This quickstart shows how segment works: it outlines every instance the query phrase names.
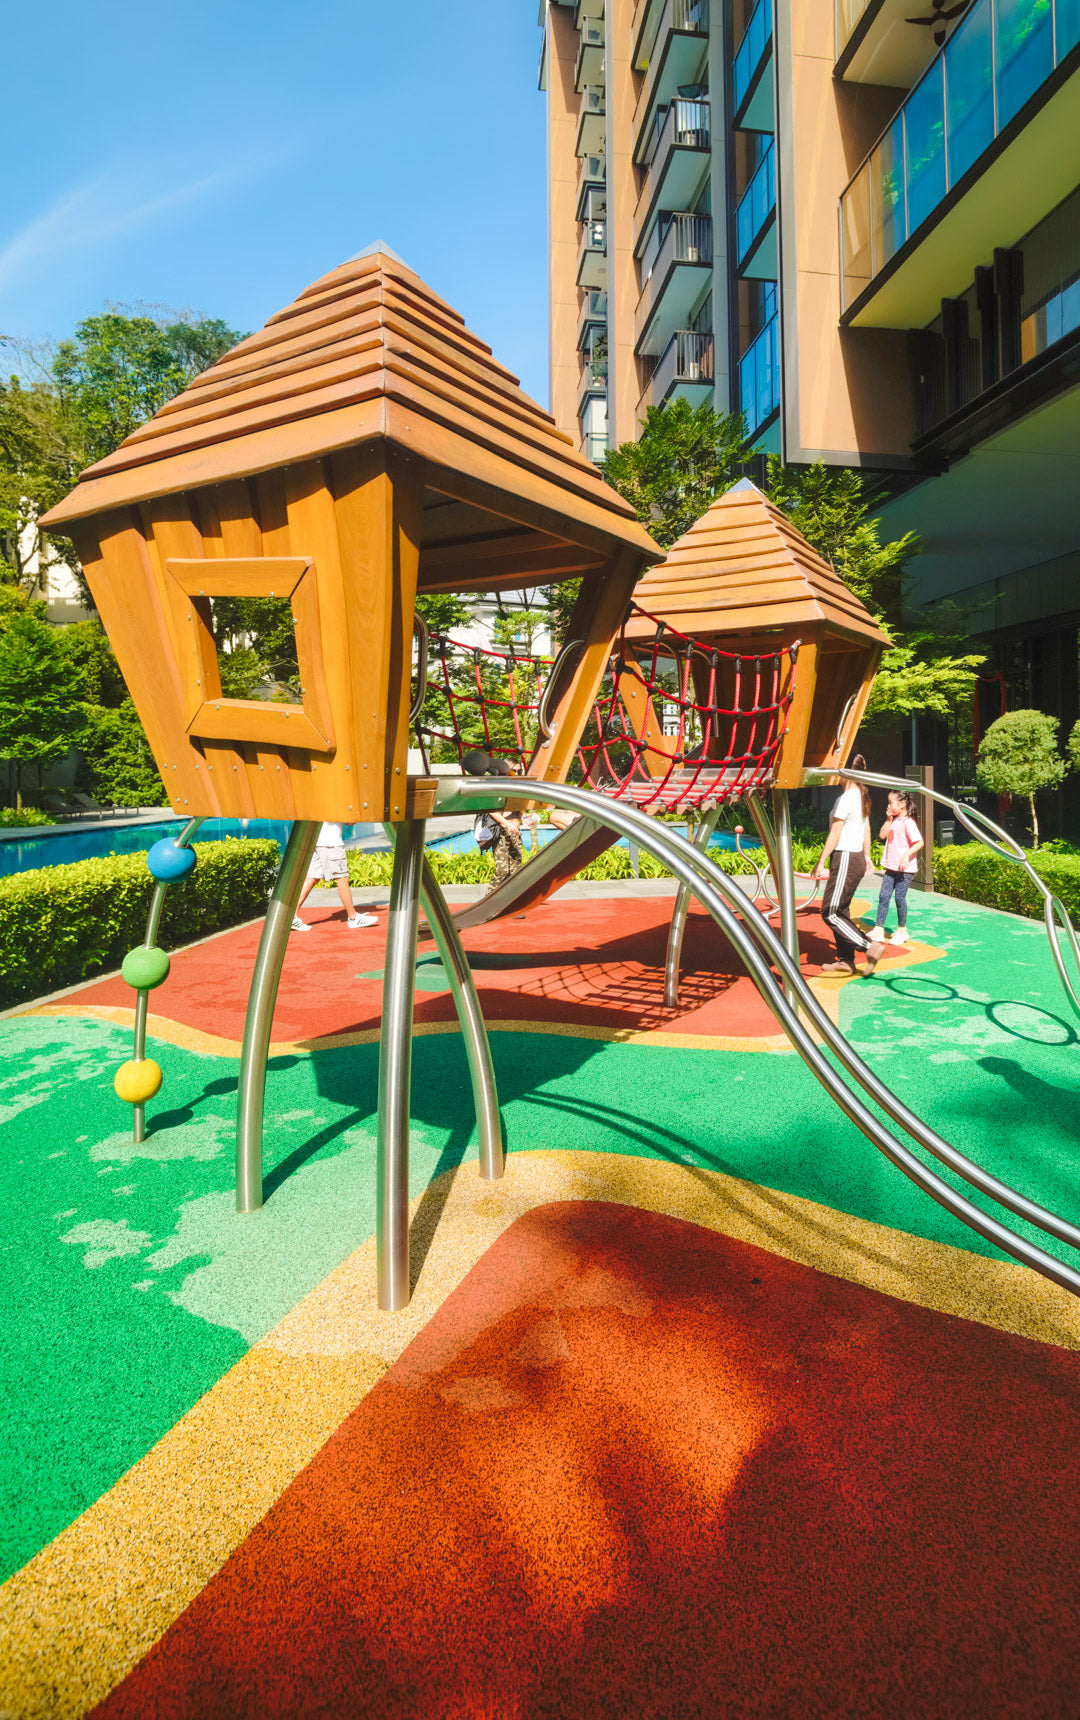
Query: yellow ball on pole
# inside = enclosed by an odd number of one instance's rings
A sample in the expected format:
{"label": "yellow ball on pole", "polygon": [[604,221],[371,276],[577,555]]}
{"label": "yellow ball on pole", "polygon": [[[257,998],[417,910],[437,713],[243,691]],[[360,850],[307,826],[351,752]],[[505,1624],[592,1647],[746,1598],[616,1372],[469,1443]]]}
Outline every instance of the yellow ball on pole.
{"label": "yellow ball on pole", "polygon": [[163,1079],[162,1070],[153,1059],[146,1058],[141,1060],[130,1060],[121,1065],[114,1076],[114,1088],[119,1098],[134,1105],[145,1103],[159,1091]]}

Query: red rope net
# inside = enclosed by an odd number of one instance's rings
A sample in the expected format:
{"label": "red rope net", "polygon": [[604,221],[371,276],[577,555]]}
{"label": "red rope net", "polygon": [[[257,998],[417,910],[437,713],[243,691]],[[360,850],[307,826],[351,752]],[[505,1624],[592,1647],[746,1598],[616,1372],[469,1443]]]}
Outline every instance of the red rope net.
{"label": "red rope net", "polygon": [[635,605],[634,614],[651,622],[656,630],[652,640],[627,643],[624,628],[614,655],[609,683],[596,702],[593,720],[578,750],[583,776],[610,798],[628,799],[647,811],[677,811],[710,807],[769,785],[793,696],[797,645],[758,657],[724,651],[688,637]]}
{"label": "red rope net", "polygon": [[[770,784],[794,689],[797,645],[758,657],[726,652],[686,636],[641,609],[634,609],[656,628],[651,640],[627,642],[624,626],[577,753],[580,778],[608,797],[629,800],[650,811],[680,811],[713,806]],[[534,653],[486,650],[434,635],[429,644],[428,694],[416,731],[426,762],[430,753],[457,756],[460,763],[471,748],[531,762],[540,739],[542,692],[553,666],[551,659]]]}

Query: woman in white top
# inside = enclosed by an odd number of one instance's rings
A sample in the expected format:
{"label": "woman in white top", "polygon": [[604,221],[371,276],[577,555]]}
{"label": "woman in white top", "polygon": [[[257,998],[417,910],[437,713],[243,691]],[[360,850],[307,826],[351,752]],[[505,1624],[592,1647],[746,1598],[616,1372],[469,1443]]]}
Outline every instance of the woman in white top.
{"label": "woman in white top", "polygon": [[[881,943],[872,944],[868,936],[850,917],[849,908],[856,888],[867,871],[873,869],[870,857],[870,796],[868,790],[840,773],[842,792],[832,808],[829,835],[814,874],[815,879],[826,880],[822,906],[823,919],[833,933],[836,946],[836,960],[823,965],[821,972],[829,974],[852,974],[856,972],[855,956],[858,949],[867,952],[866,972],[872,975],[881,953]],[[865,759],[857,754],[850,764],[853,770],[866,771]]]}

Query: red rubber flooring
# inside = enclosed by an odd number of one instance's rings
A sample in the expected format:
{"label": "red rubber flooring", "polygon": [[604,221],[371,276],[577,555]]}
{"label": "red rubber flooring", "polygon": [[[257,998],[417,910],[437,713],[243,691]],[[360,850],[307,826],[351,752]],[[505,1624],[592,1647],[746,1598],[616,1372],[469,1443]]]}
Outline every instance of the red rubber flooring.
{"label": "red rubber flooring", "polygon": [[[690,1035],[755,1037],[777,1033],[776,1023],[723,936],[705,912],[692,910],[684,943],[684,970],[678,1011],[663,1008],[663,969],[672,898],[628,897],[547,902],[520,918],[508,918],[464,933],[486,1018],[646,1031],[659,1028]],[[290,937],[272,1031],[276,1040],[303,1040],[376,1028],[380,1022],[385,913],[373,929],[349,931],[340,908],[305,911],[315,930]],[[173,956],[171,977],[151,995],[150,1010],[182,1024],[239,1041],[260,928],[254,924]],[[420,1023],[454,1019],[449,990],[423,990],[426,963],[436,959],[431,942],[423,946],[415,1018]],[[813,974],[834,953],[816,912],[799,917],[805,972]],[[80,988],[67,1002],[132,1007],[133,993],[117,978]]]}
{"label": "red rubber flooring", "polygon": [[900,1302],[676,1220],[614,1205],[566,1203],[537,1209],[505,1233],[166,1636],[96,1713],[108,1720],[207,1720],[280,1716],[547,1716],[900,1717],[1075,1716],[1080,1710],[1080,1515],[1074,1473],[1080,1434],[1080,1356]]}

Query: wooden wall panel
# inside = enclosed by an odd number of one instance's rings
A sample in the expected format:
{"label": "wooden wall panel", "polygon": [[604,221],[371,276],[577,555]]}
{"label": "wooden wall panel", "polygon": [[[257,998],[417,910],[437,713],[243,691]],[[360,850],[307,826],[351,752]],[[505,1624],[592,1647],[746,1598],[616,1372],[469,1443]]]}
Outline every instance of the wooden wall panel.
{"label": "wooden wall panel", "polygon": [[136,513],[128,511],[96,520],[94,534],[80,534],[77,543],[87,580],[132,698],[135,703],[173,808],[182,815],[215,815],[220,810],[215,783],[186,739],[185,700],[160,581]]}

